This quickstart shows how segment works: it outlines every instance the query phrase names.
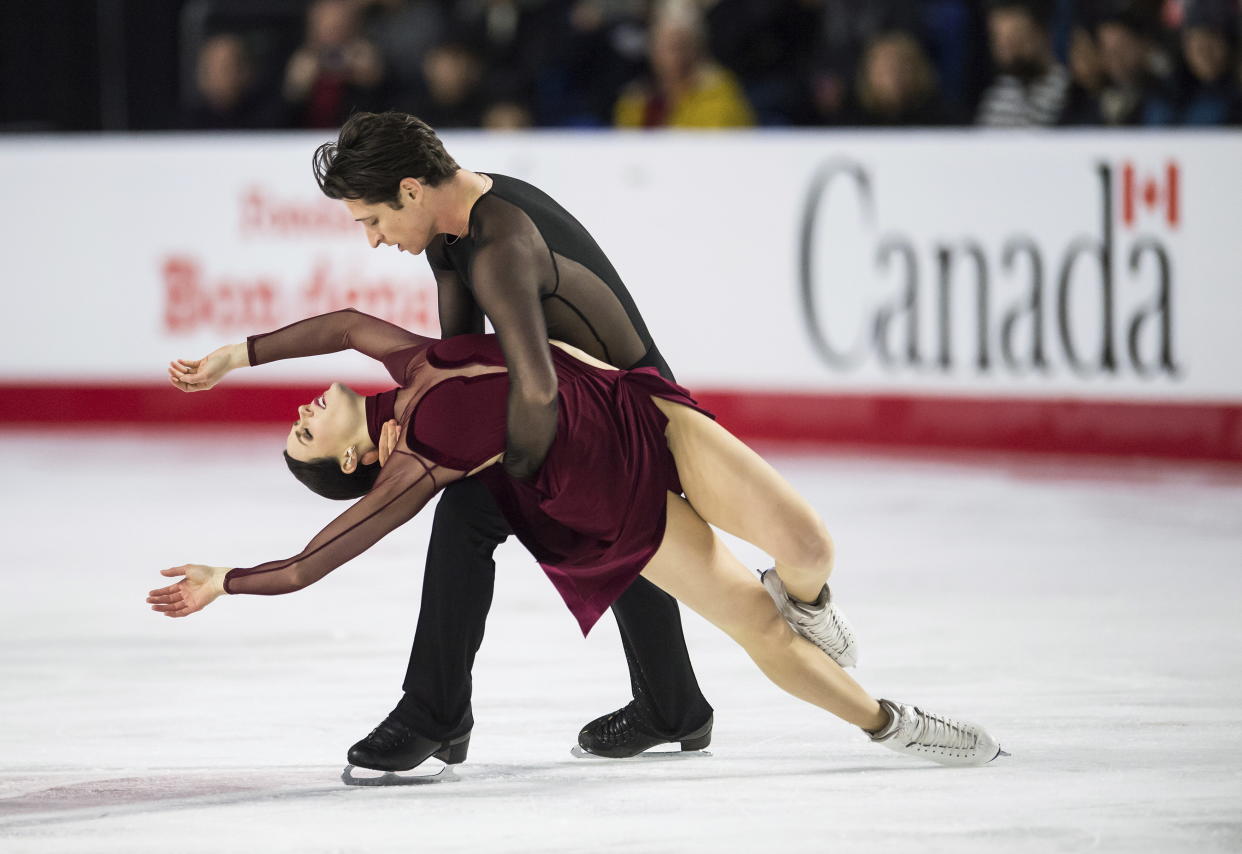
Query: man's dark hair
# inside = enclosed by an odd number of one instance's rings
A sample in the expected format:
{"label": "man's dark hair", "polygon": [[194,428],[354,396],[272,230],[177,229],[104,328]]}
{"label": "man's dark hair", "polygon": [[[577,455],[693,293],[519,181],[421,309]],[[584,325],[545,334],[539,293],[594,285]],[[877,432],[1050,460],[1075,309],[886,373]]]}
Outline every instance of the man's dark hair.
{"label": "man's dark hair", "polygon": [[338,462],[330,457],[325,457],[307,462],[296,460],[284,451],[284,458],[289,469],[295,478],[321,497],[338,500],[348,500],[360,497],[368,492],[375,482],[381,470],[380,463],[362,464],[358,465],[353,473],[348,474],[342,471]]}
{"label": "man's dark hair", "polygon": [[316,150],[313,159],[315,177],[323,193],[331,199],[360,200],[368,204],[385,203],[400,209],[399,182],[408,176],[434,187],[457,172],[460,167],[447,152],[431,127],[412,115],[394,110],[382,113],[359,112],[351,116],[342,127],[336,142],[325,143]]}

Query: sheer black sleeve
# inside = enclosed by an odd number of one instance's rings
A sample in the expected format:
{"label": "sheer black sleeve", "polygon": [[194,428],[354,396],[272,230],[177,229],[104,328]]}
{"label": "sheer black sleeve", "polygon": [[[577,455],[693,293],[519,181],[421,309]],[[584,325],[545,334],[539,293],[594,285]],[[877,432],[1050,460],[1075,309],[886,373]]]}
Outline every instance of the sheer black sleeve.
{"label": "sheer black sleeve", "polygon": [[484,330],[484,313],[456,272],[433,270],[437,285],[438,307],[442,339],[465,334],[482,334]]}
{"label": "sheer black sleeve", "polygon": [[544,460],[555,436],[557,424],[557,381],[549,347],[546,323],[540,299],[542,286],[552,290],[555,273],[547,247],[537,233],[514,236],[511,230],[507,236],[493,240],[481,239],[473,260],[470,275],[476,299],[491,321],[505,357],[510,381],[507,415],[507,432],[504,468],[514,478],[527,479],[534,475]]}
{"label": "sheer black sleeve", "polygon": [[250,336],[247,340],[249,363],[254,366],[284,359],[326,354],[352,349],[379,360],[394,352],[431,341],[388,322],[352,309],[345,309],[300,321],[269,333]]}
{"label": "sheer black sleeve", "polygon": [[308,586],[369,548],[390,532],[411,519],[425,506],[438,489],[464,476],[462,472],[435,465],[402,447],[396,451],[384,467],[372,489],[312,539],[300,553],[288,559],[264,563],[254,567],[232,569],[225,577],[225,591],[231,594],[275,595],[296,591]]}
{"label": "sheer black sleeve", "polygon": [[426,256],[437,285],[438,310],[442,339],[465,334],[482,334],[484,330],[484,314],[446,254],[442,236],[435,239],[426,249]]}

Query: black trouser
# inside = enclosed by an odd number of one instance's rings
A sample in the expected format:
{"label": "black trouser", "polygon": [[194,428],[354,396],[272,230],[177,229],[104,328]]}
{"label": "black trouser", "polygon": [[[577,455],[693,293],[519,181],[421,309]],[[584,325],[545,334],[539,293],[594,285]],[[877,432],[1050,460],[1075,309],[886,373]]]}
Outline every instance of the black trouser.
{"label": "black trouser", "polygon": [[[484,625],[492,600],[495,574],[494,549],[512,533],[485,485],[473,477],[448,486],[440,496],[428,549],[420,614],[404,686],[406,694],[397,710],[403,718],[426,738],[449,739],[468,732],[473,726],[471,703],[473,662],[484,635]],[[700,727],[712,710],[701,693],[689,659],[676,600],[640,576],[613,605],[630,671],[632,690],[645,716],[658,733],[672,739]]]}

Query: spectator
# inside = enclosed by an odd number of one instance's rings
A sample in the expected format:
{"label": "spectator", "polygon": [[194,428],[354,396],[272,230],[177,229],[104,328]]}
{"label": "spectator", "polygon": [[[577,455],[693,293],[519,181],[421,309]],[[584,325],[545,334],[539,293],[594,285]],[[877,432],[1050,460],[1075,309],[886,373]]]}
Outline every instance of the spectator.
{"label": "spectator", "polygon": [[817,4],[803,0],[700,0],[709,53],[722,65],[737,76],[760,122],[764,124],[785,124],[804,113],[801,85],[808,71],[819,19]]}
{"label": "spectator", "polygon": [[1239,124],[1242,119],[1242,109],[1237,82],[1232,72],[1237,58],[1237,17],[1228,0],[1189,0],[1185,10],[1181,34],[1181,43],[1187,79],[1185,90],[1171,120],[1178,124],[1200,126]]}
{"label": "spectator", "polygon": [[935,126],[955,123],[957,117],[940,96],[937,79],[927,55],[917,40],[908,32],[895,31],[881,34],[872,40],[864,52],[855,87],[855,103],[847,115],[852,124],[871,126]]}
{"label": "spectator", "polygon": [[582,126],[602,126],[610,124],[618,93],[627,83],[643,73],[646,66],[647,17],[645,0],[575,0],[568,10],[564,43],[565,61],[562,79],[549,98],[548,110],[554,123]]}
{"label": "spectator", "polygon": [[920,9],[919,37],[937,75],[938,86],[942,99],[957,112],[973,117],[985,88],[992,80],[993,70],[988,50],[986,18],[988,3],[977,0],[923,0],[912,5]]}
{"label": "spectator", "polygon": [[1166,120],[1168,111],[1165,105],[1171,98],[1168,76],[1167,60],[1158,49],[1151,36],[1152,22],[1134,5],[1122,2],[1103,12],[1097,22],[1096,33],[1105,82],[1098,101],[1103,123],[1113,126],[1130,126],[1161,123]]}
{"label": "spectator", "polygon": [[514,130],[527,129],[533,126],[533,118],[528,106],[516,100],[499,100],[489,104],[483,112],[482,125],[485,130]]}
{"label": "spectator", "polygon": [[857,106],[849,91],[868,45],[881,34],[894,31],[916,32],[921,22],[920,9],[906,0],[809,0],[821,8],[813,61],[814,69],[808,82],[809,111],[804,121],[810,124],[838,124],[845,120],[848,112],[856,112]]}
{"label": "spectator", "polygon": [[701,16],[693,2],[682,2],[668,2],[657,11],[650,27],[649,57],[652,76],[650,80],[633,84],[622,93],[614,108],[614,124],[619,127],[633,128],[672,127],[715,128],[751,126],[755,124],[755,115],[734,75],[715,63],[706,50],[706,36]]}
{"label": "spectator", "polygon": [[1059,122],[1068,102],[1071,86],[1070,73],[1055,59],[1049,27],[1051,9],[1041,0],[991,0],[987,21],[993,59],[997,72],[995,79],[985,91],[977,115],[976,124],[991,127],[1047,127]]}
{"label": "spectator", "polygon": [[394,100],[402,100],[421,87],[424,60],[428,52],[445,37],[446,15],[439,0],[355,0],[359,3],[366,38],[379,50],[384,71],[385,85],[392,93]]}
{"label": "spectator", "polygon": [[235,33],[221,33],[206,39],[199,50],[196,67],[196,91],[184,110],[181,125],[187,129],[208,130],[273,128],[279,125],[279,105],[272,99],[263,97],[255,83],[253,63],[243,39]]}
{"label": "spectator", "polygon": [[467,44],[481,62],[483,88],[490,92],[500,87],[505,93],[520,92],[523,98],[537,90],[544,76],[555,76],[563,63],[564,42],[568,26],[565,0],[456,0],[447,4],[452,10],[451,28],[463,44]]}
{"label": "spectator", "polygon": [[435,128],[477,128],[481,126],[484,104],[481,86],[484,71],[482,58],[467,43],[456,41],[447,41],[432,48],[425,57],[423,69],[425,97],[420,103],[418,112],[421,119]]}
{"label": "spectator", "polygon": [[1072,82],[1066,106],[1061,117],[1061,124],[1069,126],[1080,125],[1099,125],[1103,123],[1099,108],[1099,97],[1105,81],[1100,55],[1090,26],[1080,25],[1074,27],[1069,38],[1068,59]]}
{"label": "spectator", "polygon": [[287,66],[283,90],[285,101],[289,105],[295,126],[319,128],[338,127],[353,110],[371,106],[384,75],[380,54],[376,47],[360,35],[360,24],[357,7],[349,0],[315,0],[307,11],[306,41],[292,56]]}

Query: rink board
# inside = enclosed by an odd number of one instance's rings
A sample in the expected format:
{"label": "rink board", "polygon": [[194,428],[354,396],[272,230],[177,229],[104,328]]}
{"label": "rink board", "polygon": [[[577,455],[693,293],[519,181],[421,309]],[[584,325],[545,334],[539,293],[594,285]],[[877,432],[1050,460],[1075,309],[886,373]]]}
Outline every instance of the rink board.
{"label": "rink board", "polygon": [[[464,166],[527,178],[552,194],[589,227],[621,272],[678,378],[745,436],[819,442],[861,441],[1242,459],[1242,290],[1239,286],[1236,200],[1242,197],[1242,135],[1235,133],[1077,134],[877,133],[578,134],[536,132],[517,135],[445,134],[450,150]],[[385,247],[372,251],[341,205],[321,197],[310,174],[310,154],[329,134],[16,139],[0,142],[0,177],[17,201],[0,212],[14,327],[0,347],[0,422],[177,423],[204,419],[285,420],[289,408],[333,379],[382,385],[383,372],[354,354],[266,367],[213,392],[210,407],[165,393],[162,365],[315,313],[351,305],[427,334],[437,332],[434,283],[424,261]],[[59,405],[31,405],[32,392]]]}

